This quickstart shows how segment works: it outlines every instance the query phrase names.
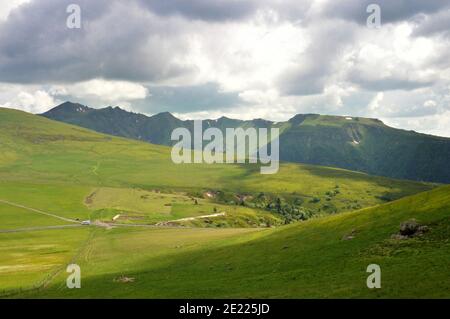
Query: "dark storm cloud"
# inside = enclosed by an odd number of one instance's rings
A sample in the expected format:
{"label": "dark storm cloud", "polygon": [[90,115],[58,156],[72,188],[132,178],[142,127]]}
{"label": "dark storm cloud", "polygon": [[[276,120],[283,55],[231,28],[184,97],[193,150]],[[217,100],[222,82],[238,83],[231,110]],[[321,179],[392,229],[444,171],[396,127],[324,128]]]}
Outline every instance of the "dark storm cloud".
{"label": "dark storm cloud", "polygon": [[139,0],[143,6],[148,8],[155,13],[163,16],[176,15],[184,17],[188,19],[201,20],[211,22],[222,22],[243,20],[253,15],[260,9],[269,9],[277,13],[281,19],[295,21],[304,19],[308,14],[308,12],[314,1],[304,0],[210,0]]}
{"label": "dark storm cloud", "polygon": [[39,0],[23,6],[12,12],[7,21],[0,25],[0,81],[22,83],[63,82],[81,81],[99,77],[110,79],[117,79],[137,81],[149,81],[169,78],[190,71],[190,66],[181,64],[179,61],[188,44],[180,30],[181,26],[159,19],[155,19],[133,1],[100,0],[96,1],[82,0],[77,1],[82,10],[83,27],[79,29],[69,29],[66,25],[67,16],[66,9],[74,0]]}
{"label": "dark storm cloud", "polygon": [[401,90],[405,90],[407,91],[430,86],[434,84],[434,81],[428,80],[415,80],[402,78],[393,76],[384,78],[383,77],[376,79],[369,79],[362,77],[359,75],[354,74],[349,76],[349,80],[365,89],[372,91],[378,91]]}
{"label": "dark storm cloud", "polygon": [[[313,41],[307,50],[299,56],[297,66],[289,69],[282,75],[279,84],[282,94],[298,96],[322,94],[326,85],[333,81],[333,77],[336,72],[343,71],[347,66],[341,60],[342,54],[359,40],[357,33],[362,29],[355,28],[353,22],[365,24],[369,14],[365,11],[369,4],[373,3],[381,5],[381,15],[382,23],[402,21],[421,14],[422,21],[425,16],[431,22],[433,17],[448,11],[438,11],[450,6],[450,1],[433,0],[429,1],[414,0],[406,1],[371,1],[351,0],[347,1],[330,1],[323,8],[321,15],[323,23],[311,24],[309,32],[312,36]],[[402,70],[402,75],[394,75],[386,77],[367,78],[359,68],[364,69],[364,62],[357,62],[344,78],[346,82],[353,83],[362,88],[369,91],[412,90],[433,85],[437,79],[431,79],[409,78],[409,74],[414,70],[409,70],[410,66],[398,65]],[[443,18],[433,24],[430,28],[441,29],[450,21]],[[331,19],[324,19],[323,15]],[[420,24],[421,20],[415,22]],[[424,14],[434,14],[429,16]]]}
{"label": "dark storm cloud", "polygon": [[170,87],[166,86],[160,87],[148,87],[150,93],[149,97],[142,101],[135,102],[133,106],[137,111],[148,113],[155,113],[167,111],[181,113],[186,113],[200,111],[206,111],[229,108],[244,104],[240,98],[238,92],[221,92],[217,83],[208,83],[203,85],[179,87]]}
{"label": "dark storm cloud", "polygon": [[[354,36],[354,30],[350,24],[344,21],[335,21],[331,23],[324,23],[316,27],[310,29],[313,41],[307,50],[298,56],[297,61],[297,66],[286,71],[281,77],[279,81],[280,88],[283,93],[289,95],[310,95],[319,94],[323,92],[327,79],[333,75],[333,70],[345,47],[351,43]],[[327,39],[323,42],[321,39]]]}
{"label": "dark storm cloud", "polygon": [[[284,70],[277,84],[282,94],[293,95],[308,95],[321,93],[328,80],[340,66],[339,60],[346,47],[354,42],[355,30],[353,20],[364,24],[367,17],[366,8],[369,3],[378,3],[382,10],[382,22],[400,21],[425,13],[428,18],[419,23],[415,33],[423,36],[445,32],[449,27],[448,10],[443,9],[450,6],[450,0],[382,0],[378,1],[364,0],[328,1],[321,10],[312,10],[312,1],[279,0],[127,0],[35,0],[14,10],[6,22],[0,23],[0,82],[29,83],[66,83],[83,81],[97,78],[143,82],[159,82],[179,76],[196,72],[196,67],[186,57],[191,45],[191,35],[201,31],[190,29],[189,19],[206,21],[205,28],[212,22],[240,21],[249,18],[260,9],[271,9],[279,14],[279,19],[308,20],[307,31],[311,36],[312,44],[298,58],[289,69]],[[370,90],[389,89],[410,89],[429,85],[429,81],[416,81],[408,79],[391,79],[369,80],[355,76],[350,80]],[[81,6],[83,26],[79,31],[66,28],[67,5],[75,2]],[[174,95],[182,97],[176,101],[200,110],[206,103],[190,100],[188,90],[181,89]],[[208,84],[204,88],[190,87],[197,101],[208,101],[207,95],[203,90],[215,90]],[[170,100],[156,89],[153,101],[157,107],[167,104],[174,105],[176,99]],[[234,104],[236,97],[216,93],[221,98],[210,100],[210,104]]]}
{"label": "dark storm cloud", "polygon": [[369,13],[366,12],[366,9],[369,4],[378,4],[381,9],[381,17],[382,23],[396,22],[409,19],[419,14],[431,14],[443,9],[450,7],[450,1],[446,0],[347,0],[345,1],[332,1],[325,7],[325,15],[329,17],[336,17],[354,21],[360,24],[365,24]]}
{"label": "dark storm cloud", "polygon": [[231,20],[238,20],[247,17],[256,11],[258,7],[258,0],[249,0],[245,1],[239,0],[165,0],[139,0],[143,5],[147,7],[152,11],[160,15],[180,15],[192,19],[220,22],[220,21]]}
{"label": "dark storm cloud", "polygon": [[414,30],[413,35],[418,36],[425,36],[423,37],[438,35],[443,35],[450,38],[450,9],[443,11],[439,12],[431,16],[424,17],[423,21],[417,25],[416,29]]}
{"label": "dark storm cloud", "polygon": [[286,72],[282,77],[280,82],[280,86],[283,93],[287,95],[310,95],[319,94],[323,92],[324,87],[326,79],[330,66],[329,64],[318,64],[313,64],[305,68],[302,68],[299,70],[294,69]]}
{"label": "dark storm cloud", "polygon": [[[6,22],[0,23],[0,82],[31,84],[36,83],[69,83],[89,80],[95,78],[141,82],[156,82],[195,72],[195,66],[188,60],[184,59],[190,48],[189,27],[189,19],[200,19],[208,22],[243,19],[257,11],[258,6],[271,7],[282,12],[294,11],[288,8],[294,3],[287,1],[282,4],[271,0],[258,1],[222,0],[207,1],[161,0],[157,1],[131,0],[127,1],[113,0],[35,0],[12,11]],[[70,29],[65,25],[68,15],[66,11],[67,5],[75,3],[81,7],[82,21],[82,29]],[[295,8],[303,8],[302,3],[296,3]],[[184,19],[175,19],[181,15]]]}

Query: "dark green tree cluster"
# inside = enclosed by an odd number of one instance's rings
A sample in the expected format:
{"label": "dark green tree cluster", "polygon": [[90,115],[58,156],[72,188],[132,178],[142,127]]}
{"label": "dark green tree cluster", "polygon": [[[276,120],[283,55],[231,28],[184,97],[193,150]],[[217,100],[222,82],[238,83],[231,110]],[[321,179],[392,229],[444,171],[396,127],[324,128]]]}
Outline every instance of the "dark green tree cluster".
{"label": "dark green tree cluster", "polygon": [[256,199],[256,206],[276,213],[282,216],[286,224],[288,224],[297,221],[301,221],[309,219],[313,214],[311,211],[301,206],[303,203],[303,199],[299,198],[296,198],[288,202],[279,197],[272,198],[260,192]]}

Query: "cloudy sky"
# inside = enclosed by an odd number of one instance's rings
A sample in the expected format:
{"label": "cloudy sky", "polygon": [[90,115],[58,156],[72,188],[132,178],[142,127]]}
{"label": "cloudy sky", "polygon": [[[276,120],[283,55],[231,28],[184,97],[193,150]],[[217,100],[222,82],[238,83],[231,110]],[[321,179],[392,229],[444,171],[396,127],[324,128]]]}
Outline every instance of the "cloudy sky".
{"label": "cloudy sky", "polygon": [[[248,119],[260,117],[277,121],[286,120],[298,113],[313,113],[376,117],[395,127],[450,137],[450,0],[347,0],[343,1],[323,0],[310,1],[294,0],[0,0],[0,106],[17,108],[36,113],[45,111],[61,102],[68,100],[95,107],[114,106],[148,114],[169,111],[183,118],[213,118],[225,116]],[[381,7],[381,28],[368,28],[366,7],[372,2]],[[81,29],[67,28],[67,7],[71,3],[81,7]]]}

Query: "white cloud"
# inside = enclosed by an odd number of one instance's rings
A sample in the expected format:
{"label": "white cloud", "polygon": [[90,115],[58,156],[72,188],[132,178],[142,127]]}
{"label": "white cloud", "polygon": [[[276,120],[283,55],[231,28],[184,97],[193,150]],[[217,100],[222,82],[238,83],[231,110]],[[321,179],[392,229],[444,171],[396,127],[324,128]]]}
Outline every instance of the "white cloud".
{"label": "white cloud", "polygon": [[52,86],[51,91],[54,95],[63,96],[71,96],[80,99],[89,100],[106,103],[114,103],[116,104],[122,101],[126,101],[142,99],[146,98],[150,92],[141,84],[123,81],[111,81],[100,79],[95,79],[89,81],[81,82],[69,85],[58,85]]}
{"label": "white cloud", "polygon": [[368,105],[369,110],[373,112],[375,112],[380,109],[381,105],[381,103],[384,97],[384,93],[382,92],[378,92],[370,102]]}
{"label": "white cloud", "polygon": [[439,79],[440,70],[433,66],[432,61],[437,58],[437,44],[432,39],[418,38],[411,36],[413,26],[406,22],[396,25],[388,25],[376,30],[362,29],[357,41],[347,56],[347,75],[348,80],[360,85],[364,88],[375,91],[384,90],[394,90],[398,89],[411,90],[420,87],[425,87],[430,86]]}
{"label": "white cloud", "polygon": [[6,20],[11,11],[19,6],[23,4],[32,1],[30,0],[3,0],[0,6],[0,23],[2,20]]}
{"label": "white cloud", "polygon": [[437,105],[436,101],[432,100],[428,100],[424,102],[423,106],[427,108],[429,108],[436,107]]}
{"label": "white cloud", "polygon": [[188,26],[189,32],[190,46],[184,59],[195,66],[196,72],[176,79],[162,82],[171,85],[188,85],[211,82],[217,82],[225,91],[265,90],[276,87],[276,80],[284,70],[290,66],[297,58],[299,54],[304,51],[311,40],[302,28],[289,21],[278,21],[278,17],[273,17],[272,12],[262,10],[259,15],[248,21],[223,24],[208,24],[204,22],[195,22]]}
{"label": "white cloud", "polygon": [[0,84],[0,107],[21,109],[33,113],[42,113],[66,100],[70,100],[79,101],[92,106],[119,105],[125,109],[132,110],[132,101],[143,99],[149,95],[148,89],[140,84],[123,81],[110,81],[98,79],[76,83],[69,85],[62,85],[42,86],[36,85]]}
{"label": "white cloud", "polygon": [[20,86],[16,85],[0,85],[0,107],[19,109],[32,113],[42,113],[61,102],[55,98],[50,94],[44,90],[33,87]]}
{"label": "white cloud", "polygon": [[445,113],[427,116],[419,117],[388,118],[381,118],[385,123],[394,127],[403,129],[412,130],[419,132],[440,136],[450,137],[450,111],[443,112]]}

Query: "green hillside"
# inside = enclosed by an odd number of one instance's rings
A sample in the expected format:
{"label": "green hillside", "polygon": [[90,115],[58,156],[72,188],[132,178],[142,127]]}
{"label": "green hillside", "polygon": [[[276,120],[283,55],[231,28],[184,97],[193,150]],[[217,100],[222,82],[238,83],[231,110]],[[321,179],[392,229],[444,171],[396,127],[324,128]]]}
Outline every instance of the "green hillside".
{"label": "green hillside", "polygon": [[[376,119],[353,117],[332,116],[313,114],[299,114],[287,121],[276,123],[261,119],[245,121],[222,117],[216,120],[204,120],[204,128],[217,127],[224,132],[226,128],[245,128],[276,127],[280,128],[280,159],[284,161],[338,167],[387,177],[444,183],[450,183],[450,167],[447,163],[450,156],[450,139],[393,128]],[[172,145],[170,138],[171,132],[178,127],[185,127],[193,132],[193,121],[183,121],[166,112],[155,115],[150,117],[125,111],[117,107],[113,108],[94,109],[78,104],[67,102],[43,114],[47,118],[81,126],[100,132],[164,145]]]}
{"label": "green hillside", "polygon": [[280,158],[289,161],[341,167],[353,170],[362,171],[372,174],[400,178],[448,183],[450,182],[450,166],[444,164],[450,157],[450,138],[433,136],[392,128],[375,119],[312,115],[299,115],[289,120],[286,128],[280,138]]}
{"label": "green hillside", "polygon": [[[430,226],[431,230],[423,239],[430,238],[431,244],[422,245],[418,238],[400,242],[418,252],[439,266],[447,251],[445,240],[439,239],[440,229],[447,227],[449,188],[438,188],[429,193],[420,193],[433,189],[437,185],[378,177],[335,168],[283,163],[278,174],[261,176],[257,165],[240,165],[172,164],[169,148],[102,134],[15,110],[0,108],[0,296],[67,297],[160,297],[281,296],[285,297],[314,296],[363,296],[353,285],[362,285],[357,278],[350,290],[330,289],[319,280],[315,290],[304,288],[313,285],[320,269],[341,269],[346,262],[352,266],[344,271],[344,276],[325,272],[324,278],[335,278],[335,284],[347,287],[347,279],[356,275],[356,268],[375,256],[367,243],[383,245],[403,220],[414,217]],[[83,270],[83,290],[67,292],[63,287],[66,264],[78,262]],[[443,290],[423,286],[422,292],[431,296],[443,296]],[[355,240],[343,242],[339,239],[354,228],[358,229]],[[396,281],[387,296],[401,295],[397,288],[401,283]],[[429,282],[442,283],[440,271],[435,271]],[[82,227],[79,222],[88,218],[96,224]],[[408,289],[408,294],[417,295],[417,286]],[[431,265],[415,259],[421,269]],[[295,288],[297,280],[305,280],[304,284]],[[126,277],[134,278],[134,282],[125,283]],[[364,211],[360,208],[381,205]],[[403,261],[403,252],[397,261]]]}
{"label": "green hillside", "polygon": [[[271,175],[261,175],[257,165],[237,165],[175,164],[171,161],[169,148],[100,134],[77,127],[64,124],[15,110],[0,109],[1,146],[3,156],[0,160],[0,189],[5,189],[0,199],[36,204],[33,198],[56,194],[52,205],[69,200],[64,194],[66,188],[79,202],[74,217],[85,217],[86,207],[81,202],[98,187],[139,188],[150,191],[183,192],[193,196],[204,197],[204,192],[211,192],[218,195],[210,200],[224,204],[239,204],[257,209],[267,209],[276,212],[300,208],[309,215],[329,214],[371,206],[429,189],[433,185],[371,176],[340,169],[287,163],[281,165],[279,173]],[[71,205],[63,204],[70,207],[60,206],[64,214],[73,210]]]}
{"label": "green hillside", "polygon": [[[43,298],[51,297],[114,298],[203,298],[207,297],[236,298],[350,298],[397,298],[401,297],[418,298],[448,298],[450,294],[450,285],[448,281],[450,250],[450,188],[446,186],[435,190],[399,200],[395,202],[372,208],[313,220],[276,229],[261,231],[190,229],[182,230],[164,229],[147,231],[123,229],[93,231],[86,247],[74,261],[79,263],[84,273],[83,289],[69,290],[65,288],[65,274],[56,275],[47,289],[27,293],[23,296]],[[392,235],[398,232],[400,223],[413,218],[429,228],[429,232],[420,237],[402,240],[392,239]],[[382,288],[371,290],[366,287],[366,266],[374,263],[380,265],[382,273]],[[352,240],[342,240],[349,233],[355,234]],[[49,239],[42,233],[43,243]]]}

